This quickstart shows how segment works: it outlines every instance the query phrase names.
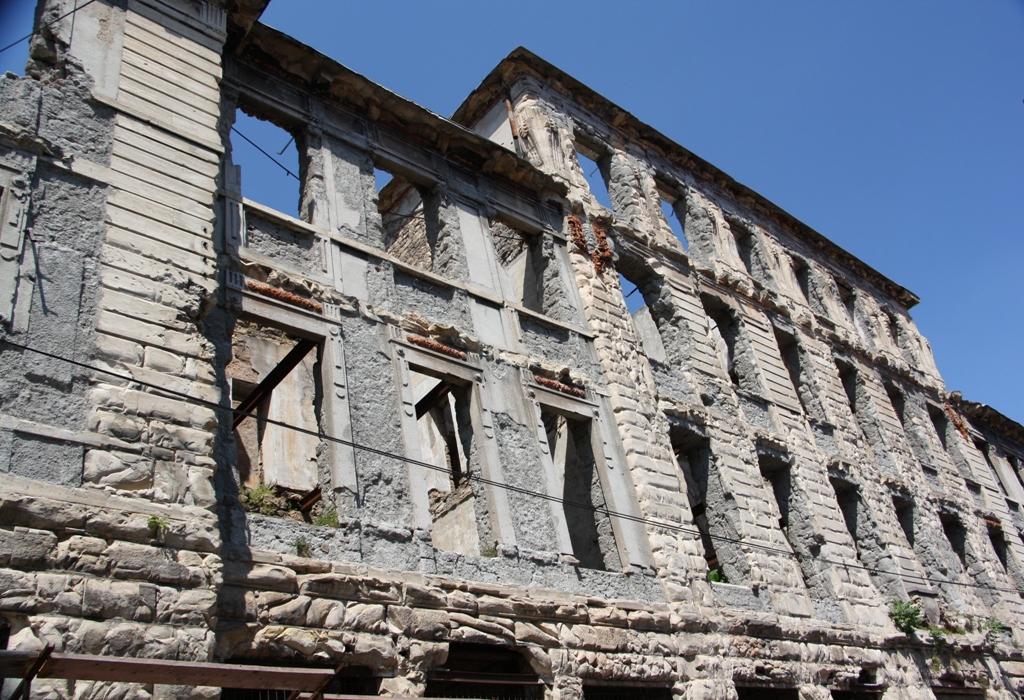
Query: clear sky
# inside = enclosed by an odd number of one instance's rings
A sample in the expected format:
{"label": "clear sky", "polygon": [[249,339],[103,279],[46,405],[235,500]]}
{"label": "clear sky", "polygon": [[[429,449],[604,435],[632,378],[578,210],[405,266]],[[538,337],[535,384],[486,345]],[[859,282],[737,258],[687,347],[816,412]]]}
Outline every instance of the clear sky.
{"label": "clear sky", "polygon": [[[931,344],[948,387],[1024,423],[1024,299],[1021,269],[1024,259],[1024,4],[1021,0],[858,2],[777,1],[673,2],[440,1],[346,2],[335,0],[273,0],[262,20],[437,113],[450,114],[492,67],[518,45],[525,46],[794,215],[923,299],[911,313]],[[0,0],[0,47],[30,30],[30,1]],[[25,47],[0,54],[0,70],[23,71]],[[277,155],[288,137],[245,132]],[[280,172],[283,182],[271,188],[290,197],[281,207],[294,210],[295,182]]]}

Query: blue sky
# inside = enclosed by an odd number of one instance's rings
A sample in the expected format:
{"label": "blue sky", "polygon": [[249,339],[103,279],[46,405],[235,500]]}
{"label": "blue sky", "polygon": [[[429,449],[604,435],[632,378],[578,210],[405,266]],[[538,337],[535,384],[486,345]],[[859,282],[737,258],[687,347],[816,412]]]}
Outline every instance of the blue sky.
{"label": "blue sky", "polygon": [[[525,46],[758,192],[922,298],[912,314],[931,344],[948,387],[1024,423],[1024,326],[1022,193],[1024,189],[1024,4],[1021,0],[860,2],[630,2],[418,2],[358,3],[329,0],[273,0],[262,20],[440,114],[450,114],[496,63],[518,45]],[[0,47],[30,29],[30,1],[0,0]],[[281,208],[295,210],[295,180],[260,171],[273,194],[287,197]],[[0,55],[0,70],[22,71],[25,45]],[[287,144],[279,133],[244,132],[275,153]]]}

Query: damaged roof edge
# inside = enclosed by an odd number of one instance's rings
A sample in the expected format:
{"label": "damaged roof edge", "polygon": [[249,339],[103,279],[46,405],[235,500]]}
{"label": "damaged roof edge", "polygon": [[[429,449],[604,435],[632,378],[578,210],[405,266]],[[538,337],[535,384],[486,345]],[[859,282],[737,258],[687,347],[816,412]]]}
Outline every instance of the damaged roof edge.
{"label": "damaged roof edge", "polygon": [[1010,418],[988,405],[963,399],[961,392],[953,391],[948,394],[948,401],[964,414],[1014,442],[1024,443],[1024,426]]}
{"label": "damaged roof edge", "polygon": [[421,142],[428,143],[446,156],[461,147],[468,149],[476,155],[484,173],[500,176],[543,197],[545,191],[563,198],[568,192],[567,187],[512,151],[376,83],[325,55],[276,29],[256,22],[236,51],[239,60],[253,63],[282,77],[300,80],[312,94],[333,99],[373,121],[388,125]]}
{"label": "damaged roof edge", "polygon": [[452,115],[451,119],[467,126],[480,118],[497,93],[517,75],[528,73],[554,81],[554,87],[581,104],[607,123],[611,129],[621,130],[624,125],[632,128],[640,137],[697,176],[717,187],[724,189],[738,202],[775,221],[798,238],[833,258],[837,262],[877,286],[909,309],[921,301],[917,295],[890,279],[755,191],[738,182],[718,168],[699,157],[587,86],[522,46],[514,50],[493,69]]}

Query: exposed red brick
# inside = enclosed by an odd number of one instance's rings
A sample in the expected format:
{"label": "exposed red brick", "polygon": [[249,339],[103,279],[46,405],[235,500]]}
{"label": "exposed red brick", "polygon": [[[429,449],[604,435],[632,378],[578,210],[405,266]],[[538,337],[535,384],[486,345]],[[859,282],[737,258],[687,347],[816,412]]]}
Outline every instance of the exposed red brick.
{"label": "exposed red brick", "polygon": [[467,353],[463,351],[441,343],[429,338],[413,335],[407,335],[407,340],[411,343],[453,357],[464,360],[467,358]]}
{"label": "exposed red brick", "polygon": [[612,264],[612,255],[607,242],[607,234],[605,230],[593,224],[591,225],[598,244],[597,250],[593,251],[590,256],[596,270],[599,275]]}
{"label": "exposed red brick", "polygon": [[322,312],[322,308],[321,304],[299,296],[293,293],[277,288],[247,280],[247,285],[248,289],[258,294],[309,310],[317,312]]}
{"label": "exposed red brick", "polygon": [[582,222],[578,217],[571,215],[567,217],[570,236],[574,245],[578,251],[584,255],[589,256],[589,251],[583,233]]}
{"label": "exposed red brick", "polygon": [[553,389],[562,393],[580,398],[585,398],[586,394],[585,389],[535,374],[534,379],[537,383],[548,388]]}

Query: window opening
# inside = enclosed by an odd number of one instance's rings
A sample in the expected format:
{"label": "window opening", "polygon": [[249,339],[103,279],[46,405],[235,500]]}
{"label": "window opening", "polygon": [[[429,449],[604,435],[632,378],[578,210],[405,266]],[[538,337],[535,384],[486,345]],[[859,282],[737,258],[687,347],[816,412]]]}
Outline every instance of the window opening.
{"label": "window opening", "polygon": [[810,269],[808,264],[802,259],[795,257],[791,257],[791,265],[798,288],[806,301],[810,303],[811,298],[810,283]]}
{"label": "window opening", "polygon": [[777,457],[759,452],[758,457],[759,472],[770,487],[780,513],[779,525],[788,538],[788,531],[790,519],[790,505],[792,494],[791,472],[789,463]]}
{"label": "window opening", "polygon": [[839,376],[850,406],[851,411],[855,417],[858,411],[857,391],[858,379],[858,371],[854,366],[836,358],[836,364],[839,371]]}
{"label": "window opening", "polygon": [[634,283],[621,273],[619,273],[619,279],[624,299],[628,310],[632,315],[641,308],[646,307],[646,301],[638,285]]}
{"label": "window opening", "polygon": [[948,419],[944,410],[929,403],[927,407],[929,416],[937,436],[944,451],[948,450],[947,438],[948,430]]}
{"label": "window opening", "polygon": [[722,301],[703,294],[700,298],[708,320],[707,332],[732,383],[739,388],[747,388],[751,380],[736,362],[736,343],[739,331],[738,323],[730,309]]}
{"label": "window opening", "polygon": [[662,686],[624,686],[583,684],[583,700],[673,700],[673,694],[671,688]]}
{"label": "window opening", "polygon": [[738,700],[800,700],[800,694],[797,689],[787,688],[780,688],[760,686],[745,686],[737,685],[736,689]]}
{"label": "window opening", "polygon": [[974,440],[974,447],[980,452],[989,468],[989,473],[995,476],[995,480],[999,487],[1004,497],[1010,497],[1000,477],[999,471],[993,461],[990,451],[990,446],[985,442],[978,440]]}
{"label": "window opening", "polygon": [[889,382],[885,382],[884,386],[886,393],[901,424],[905,426],[906,422],[905,409],[906,411],[905,398],[904,393],[896,386]]}
{"label": "window opening", "polygon": [[950,514],[940,514],[940,521],[946,538],[961,564],[966,567],[966,531],[962,524],[957,516]]}
{"label": "window opening", "polygon": [[913,549],[915,541],[914,516],[914,504],[910,499],[893,496],[893,502],[897,519],[906,537],[908,543]]}
{"label": "window opening", "polygon": [[387,252],[406,263],[427,270],[433,270],[437,231],[428,231],[428,218],[425,210],[424,195],[421,189],[403,178],[394,176],[388,172],[375,168],[374,175],[378,191],[377,203],[382,222],[384,246]]}
{"label": "window opening", "polygon": [[307,339],[295,338],[279,330],[239,320],[235,327],[232,339],[232,359],[226,368],[233,406],[244,412],[257,414],[255,420],[236,413],[233,422],[237,464],[244,506],[268,515],[291,509],[290,502],[296,502],[317,489],[321,442],[318,437],[269,423],[271,419],[318,433],[322,390],[315,342]]}
{"label": "window opening", "polygon": [[678,214],[675,208],[677,200],[670,200],[663,195],[660,198],[660,206],[663,217],[674,235],[680,242],[684,250],[689,250],[689,244],[687,239]]}
{"label": "window opening", "polygon": [[573,419],[548,410],[542,410],[542,419],[553,464],[563,474],[563,509],[574,555],[584,568],[613,571],[622,570],[610,517],[594,454],[592,440],[593,421]]}
{"label": "window opening", "polygon": [[990,521],[986,520],[987,532],[994,551],[1004,570],[1007,568],[1007,545],[1001,523],[994,521]]}
{"label": "window opening", "polygon": [[849,320],[853,325],[857,326],[856,301],[856,295],[852,287],[843,282],[836,280],[836,284],[839,296],[848,316]]}
{"label": "window opening", "polygon": [[829,479],[832,486],[845,523],[848,531],[855,543],[859,543],[858,529],[859,525],[858,512],[861,505],[861,498],[858,487],[844,480],[836,478]]}
{"label": "window opening", "polygon": [[492,219],[490,223],[491,236],[500,262],[512,289],[513,296],[527,309],[563,320],[575,319],[575,313],[570,303],[562,273],[562,266],[554,246],[559,245],[551,236],[523,231],[499,219]]}
{"label": "window opening", "polygon": [[232,164],[241,168],[241,193],[244,197],[296,218],[300,218],[301,188],[299,158],[294,135],[282,127],[271,122],[249,115],[238,108],[230,136]]}
{"label": "window opening", "polygon": [[735,240],[737,252],[747,274],[752,276],[754,275],[755,255],[755,247],[756,243],[753,234],[743,226],[738,223],[731,223],[730,226]]}
{"label": "window opening", "polygon": [[425,470],[425,481],[433,524],[432,531],[433,544],[438,549],[472,555],[480,555],[481,541],[477,518],[477,504],[470,480],[466,478],[471,471],[471,461],[474,455],[472,422],[470,410],[470,388],[455,384],[433,375],[410,368],[410,389],[413,393],[421,459],[445,469],[446,471]]}
{"label": "window opening", "polygon": [[599,162],[601,158],[595,151],[584,152],[581,146],[577,144],[576,154],[579,166],[588,185],[591,194],[597,202],[609,210],[613,209],[604,175],[600,168]]}
{"label": "window opening", "polygon": [[542,700],[545,687],[522,654],[516,650],[470,643],[451,642],[444,666],[428,671],[425,697],[456,698],[486,698],[494,700]]}
{"label": "window opening", "polygon": [[823,421],[825,417],[823,408],[813,385],[811,374],[808,368],[808,361],[804,358],[803,352],[796,337],[776,327],[773,329],[783,362],[804,412],[813,420]]}
{"label": "window opening", "polygon": [[898,318],[891,310],[884,308],[882,310],[886,320],[886,324],[889,335],[894,345],[898,348],[902,348],[900,341],[900,327]]}
{"label": "window opening", "polygon": [[739,536],[729,517],[736,517],[734,498],[726,493],[713,459],[708,439],[682,427],[674,426],[670,432],[670,440],[681,478],[685,485],[694,525],[698,530],[709,572],[709,580],[720,582],[743,583],[749,579],[749,570],[746,564],[746,556],[737,544]]}

